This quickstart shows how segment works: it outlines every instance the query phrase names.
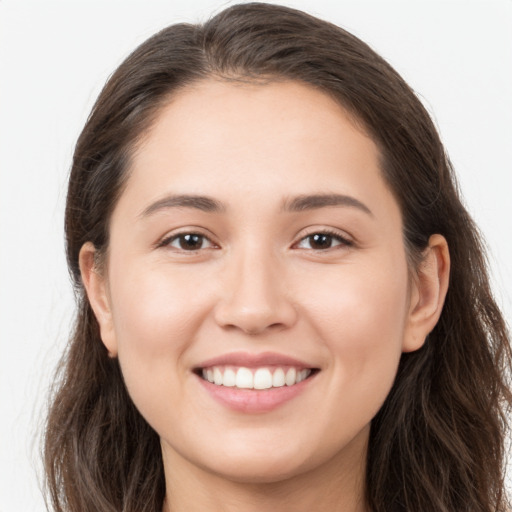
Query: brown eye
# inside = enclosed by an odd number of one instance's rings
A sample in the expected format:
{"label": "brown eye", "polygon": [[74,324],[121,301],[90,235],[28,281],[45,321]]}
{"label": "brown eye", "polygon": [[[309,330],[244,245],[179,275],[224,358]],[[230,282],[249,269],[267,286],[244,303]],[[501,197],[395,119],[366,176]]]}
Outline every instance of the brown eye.
{"label": "brown eye", "polygon": [[331,247],[333,243],[333,237],[330,235],[321,233],[317,233],[308,237],[310,247],[314,249],[326,249]]}
{"label": "brown eye", "polygon": [[303,249],[318,250],[316,251],[330,249],[339,246],[351,246],[352,244],[350,241],[336,234],[332,234],[327,232],[317,232],[319,233],[314,233],[305,237],[298,243],[297,247]]}
{"label": "brown eye", "polygon": [[195,251],[206,248],[212,247],[212,243],[204,236],[196,233],[185,233],[176,235],[171,238],[163,244],[173,248],[185,251]]}

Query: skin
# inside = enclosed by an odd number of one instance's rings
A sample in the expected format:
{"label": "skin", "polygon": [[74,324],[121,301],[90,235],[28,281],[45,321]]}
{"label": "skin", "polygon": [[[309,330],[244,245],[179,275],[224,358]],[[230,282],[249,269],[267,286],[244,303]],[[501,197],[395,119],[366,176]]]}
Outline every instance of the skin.
{"label": "skin", "polygon": [[[141,413],[161,437],[168,495],[165,509],[171,511],[339,510],[357,512],[366,511],[363,497],[365,461],[370,423],[392,387],[401,352],[418,350],[438,320],[448,284],[449,256],[445,239],[434,234],[419,269],[409,269],[403,241],[401,211],[380,173],[378,148],[333,99],[303,84],[284,82],[259,85],[229,83],[213,80],[198,83],[176,94],[164,108],[134,156],[127,185],[114,210],[110,226],[110,245],[102,269],[94,266],[94,247],[90,243],[83,246],[80,261],[86,290],[100,325],[102,338],[112,357],[118,356],[130,395]],[[271,352],[297,358],[320,370],[299,395],[269,412],[254,414],[234,411],[213,399],[193,371],[202,361],[236,351],[253,354]],[[364,204],[313,205],[300,211],[289,210],[294,198],[315,194],[340,194]],[[218,211],[205,211],[195,206],[164,206],[161,200],[179,194],[208,196],[221,205]],[[175,234],[196,233],[205,236],[195,250],[184,250]],[[324,249],[313,244],[313,233],[335,233]]]}

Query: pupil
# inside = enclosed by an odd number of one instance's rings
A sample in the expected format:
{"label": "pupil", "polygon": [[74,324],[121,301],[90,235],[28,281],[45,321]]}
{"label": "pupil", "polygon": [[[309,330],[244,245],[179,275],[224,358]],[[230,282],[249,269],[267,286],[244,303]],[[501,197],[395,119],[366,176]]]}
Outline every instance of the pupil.
{"label": "pupil", "polygon": [[313,248],[320,249],[325,249],[331,247],[332,243],[332,237],[331,235],[323,234],[319,233],[321,234],[315,234],[310,237],[310,243]]}
{"label": "pupil", "polygon": [[202,244],[202,236],[195,234],[188,234],[180,236],[180,242],[180,247],[185,250],[196,249],[200,248]]}

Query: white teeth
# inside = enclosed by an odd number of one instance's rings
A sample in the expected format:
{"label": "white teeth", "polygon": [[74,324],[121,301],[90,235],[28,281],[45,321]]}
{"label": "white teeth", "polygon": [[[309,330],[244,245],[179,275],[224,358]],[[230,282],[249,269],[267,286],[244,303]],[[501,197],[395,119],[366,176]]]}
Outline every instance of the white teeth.
{"label": "white teeth", "polygon": [[254,381],[252,372],[247,368],[239,368],[236,374],[236,381],[235,386],[239,388],[246,389],[252,389],[254,386]]}
{"label": "white teeth", "polygon": [[285,376],[284,372],[282,368],[278,368],[274,373],[272,377],[272,387],[283,387],[285,384]]}
{"label": "white teeth", "polygon": [[287,386],[290,386],[296,383],[296,372],[295,368],[289,368],[286,374],[285,381],[285,382]]}
{"label": "white teeth", "polygon": [[226,369],[224,373],[223,380],[223,385],[227,387],[234,387],[236,384],[236,376],[235,372],[231,369]]}
{"label": "white teeth", "polygon": [[309,370],[305,369],[298,372],[297,377],[297,382],[300,382],[306,379],[310,372]]}
{"label": "white teeth", "polygon": [[223,383],[223,375],[219,368],[214,368],[214,383],[217,385],[222,385]]}
{"label": "white teeth", "polygon": [[216,366],[201,370],[204,379],[216,385],[228,387],[236,387],[242,389],[254,389],[261,390],[286,386],[292,386],[301,382],[310,375],[312,370],[308,369],[297,370],[296,368],[290,367],[286,369],[279,367],[273,369],[264,367],[253,370],[245,367],[241,367],[237,368],[233,367]]}
{"label": "white teeth", "polygon": [[272,375],[267,368],[261,368],[255,371],[254,378],[254,389],[268,389],[272,387]]}

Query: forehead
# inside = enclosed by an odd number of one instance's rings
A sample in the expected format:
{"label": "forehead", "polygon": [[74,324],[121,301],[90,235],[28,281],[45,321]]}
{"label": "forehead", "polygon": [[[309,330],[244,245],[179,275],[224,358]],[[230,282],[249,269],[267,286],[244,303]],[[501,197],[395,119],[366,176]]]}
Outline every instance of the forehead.
{"label": "forehead", "polygon": [[[340,128],[348,128],[363,137],[367,136],[361,122],[328,94],[310,85],[295,81],[245,82],[208,79],[196,82],[178,90],[160,110],[153,125],[145,134],[142,146],[148,145],[153,146],[171,133],[177,143],[198,136],[197,142],[214,142],[218,148],[233,146],[244,137],[247,142],[251,138],[256,142],[272,142],[271,137],[276,135],[274,128],[282,129],[279,137],[294,141],[302,137],[326,138],[327,132],[331,132],[334,139],[339,133]],[[231,139],[227,140],[225,130],[232,130]]]}
{"label": "forehead", "polygon": [[389,195],[379,167],[380,154],[376,145],[339,103],[326,94],[312,87],[296,82],[246,83],[220,81],[211,79],[188,86],[175,94],[161,110],[139,145],[133,157],[130,174],[124,196],[153,201],[163,194],[197,193],[211,195],[228,202],[242,197],[247,204],[253,199],[261,202],[262,197],[282,200],[284,195],[333,192],[365,197],[372,202],[381,201],[379,194]]}

